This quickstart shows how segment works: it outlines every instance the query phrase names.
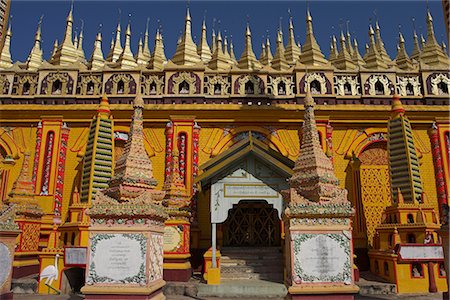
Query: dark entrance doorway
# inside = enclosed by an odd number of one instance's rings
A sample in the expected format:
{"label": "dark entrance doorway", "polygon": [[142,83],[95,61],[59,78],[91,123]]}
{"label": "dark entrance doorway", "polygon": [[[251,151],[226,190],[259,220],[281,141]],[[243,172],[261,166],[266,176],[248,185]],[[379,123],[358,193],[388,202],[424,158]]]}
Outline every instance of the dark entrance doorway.
{"label": "dark entrance doorway", "polygon": [[224,222],[223,229],[224,238],[223,243],[224,246],[240,247],[250,246],[265,247],[280,246],[280,220],[275,209],[264,201],[246,201],[244,200],[233,206],[226,221]]}

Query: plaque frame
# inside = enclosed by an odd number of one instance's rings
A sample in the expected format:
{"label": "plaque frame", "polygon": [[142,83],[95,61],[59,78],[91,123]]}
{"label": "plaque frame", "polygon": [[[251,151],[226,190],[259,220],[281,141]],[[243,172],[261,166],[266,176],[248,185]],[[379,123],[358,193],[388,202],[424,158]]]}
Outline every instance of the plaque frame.
{"label": "plaque frame", "polygon": [[[87,247],[79,246],[64,246],[64,266],[69,267],[82,267],[86,268],[87,264],[87,261],[88,251]],[[67,262],[66,253],[66,249],[70,249],[72,248],[81,249],[85,249],[85,263],[83,264],[71,264]]]}
{"label": "plaque frame", "polygon": [[[326,233],[303,233],[297,232],[291,236],[293,245],[292,250],[294,252],[291,257],[296,257],[295,252],[300,250],[302,243],[310,239],[320,236],[325,236],[332,239],[338,243],[340,247],[344,249],[346,262],[345,261],[341,272],[334,276],[322,278],[312,275],[307,275],[300,265],[297,259],[292,259],[292,273],[295,284],[302,283],[314,284],[333,283],[338,283],[340,282],[345,284],[352,282],[353,278],[351,260],[352,251],[351,248],[351,239],[344,232]],[[300,282],[296,281],[300,280]]]}

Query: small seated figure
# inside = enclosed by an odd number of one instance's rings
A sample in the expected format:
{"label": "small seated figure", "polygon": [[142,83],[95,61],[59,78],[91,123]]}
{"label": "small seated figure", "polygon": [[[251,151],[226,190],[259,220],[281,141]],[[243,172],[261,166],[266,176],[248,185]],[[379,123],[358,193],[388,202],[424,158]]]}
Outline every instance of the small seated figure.
{"label": "small seated figure", "polygon": [[442,277],[446,277],[446,272],[445,267],[443,263],[440,263],[439,266],[439,276]]}
{"label": "small seated figure", "polygon": [[251,85],[248,85],[246,90],[246,94],[253,94],[254,93],[253,88]]}
{"label": "small seated figure", "polygon": [[61,89],[59,87],[55,90],[54,90],[52,94],[55,95],[60,95],[61,93]]}
{"label": "small seated figure", "polygon": [[280,85],[279,88],[278,94],[281,95],[285,95],[286,93],[284,87]]}
{"label": "small seated figure", "polygon": [[93,85],[89,85],[87,93],[88,95],[92,95],[94,93],[94,89]]}
{"label": "small seated figure", "polygon": [[156,94],[156,87],[153,83],[151,86],[150,93],[151,94]]}
{"label": "small seated figure", "polygon": [[188,94],[189,92],[189,86],[185,83],[183,83],[180,90],[180,94]]}
{"label": "small seated figure", "polygon": [[413,264],[412,271],[412,276],[416,278],[418,278],[422,277],[421,270],[419,269],[421,269],[419,265],[417,264]]}
{"label": "small seated figure", "polygon": [[122,88],[119,88],[117,92],[119,94],[123,94],[123,92],[124,92]]}
{"label": "small seated figure", "polygon": [[214,95],[215,94],[216,95],[220,95],[221,94],[221,90],[220,85],[215,85]]}

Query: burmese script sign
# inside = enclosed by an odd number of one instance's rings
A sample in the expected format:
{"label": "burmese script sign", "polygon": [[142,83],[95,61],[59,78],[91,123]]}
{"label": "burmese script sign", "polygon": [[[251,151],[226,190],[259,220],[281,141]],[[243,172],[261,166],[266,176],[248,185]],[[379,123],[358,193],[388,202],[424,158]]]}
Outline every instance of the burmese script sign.
{"label": "burmese script sign", "polygon": [[269,197],[278,198],[279,196],[278,192],[270,186],[263,184],[245,184],[241,185],[235,184],[224,184],[224,197],[244,197],[248,198]]}
{"label": "burmese script sign", "polygon": [[87,248],[83,247],[66,247],[65,250],[64,254],[65,254],[64,258],[65,266],[84,266],[86,263],[86,256]]}
{"label": "burmese script sign", "polygon": [[177,250],[182,241],[182,234],[176,226],[165,226],[164,231],[164,251],[167,252],[173,252]]}
{"label": "burmese script sign", "polygon": [[106,283],[120,283],[145,285],[147,280],[145,275],[146,269],[147,238],[144,234],[121,233],[116,234],[96,233],[91,238],[90,254],[91,256],[87,281],[86,279],[87,284]]}
{"label": "burmese script sign", "polygon": [[4,243],[0,242],[0,286],[1,288],[8,278],[10,274],[12,265],[11,263],[12,259],[11,254],[8,248]]}
{"label": "burmese script sign", "polygon": [[294,274],[293,278],[295,283],[299,284],[303,282],[317,283],[322,282],[343,282],[350,285],[352,281],[352,272],[350,262],[350,238],[343,233],[327,233],[319,234],[299,233],[293,235],[294,259]]}
{"label": "burmese script sign", "polygon": [[444,253],[442,245],[431,244],[419,245],[410,244],[412,245],[405,244],[401,244],[399,251],[399,259],[403,261],[430,260],[434,260],[439,261],[444,260]]}

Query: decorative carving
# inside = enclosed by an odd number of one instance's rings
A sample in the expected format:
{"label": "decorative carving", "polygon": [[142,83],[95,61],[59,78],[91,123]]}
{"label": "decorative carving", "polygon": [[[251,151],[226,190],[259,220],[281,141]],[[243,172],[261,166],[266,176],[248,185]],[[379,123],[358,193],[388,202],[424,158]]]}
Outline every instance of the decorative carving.
{"label": "decorative carving", "polygon": [[142,75],[141,78],[141,93],[145,95],[160,95],[164,94],[164,76],[152,75]]}
{"label": "decorative carving", "polygon": [[275,96],[288,96],[295,95],[296,91],[295,86],[294,76],[280,76],[276,77],[268,76],[268,91],[267,89],[268,94],[271,94]]}
{"label": "decorative carving", "polygon": [[374,74],[369,77],[366,81],[364,85],[365,95],[379,96],[380,95],[393,95],[394,93],[394,86],[393,84],[386,75],[378,74]]}
{"label": "decorative carving", "polygon": [[447,95],[449,94],[450,84],[449,74],[439,73],[437,73],[430,75],[427,80],[429,92],[431,87],[431,94],[436,95]]}
{"label": "decorative carving", "polygon": [[361,88],[359,80],[357,76],[346,75],[342,76],[338,75],[339,76],[334,76],[334,84],[335,94],[339,96],[356,96],[361,95]]}
{"label": "decorative carving", "polygon": [[83,75],[78,78],[77,90],[77,94],[82,95],[101,95],[102,91],[102,76],[100,75]]}
{"label": "decorative carving", "polygon": [[421,87],[419,79],[419,76],[397,76],[397,90],[400,96],[421,96]]}
{"label": "decorative carving", "polygon": [[120,73],[122,74],[115,74],[109,78],[105,85],[105,90],[106,94],[135,94],[136,92],[136,83],[132,76],[130,74],[126,74]]}
{"label": "decorative carving", "polygon": [[231,78],[228,76],[208,76],[204,78],[204,94],[213,95],[220,95],[222,96],[231,94]]}
{"label": "decorative carving", "polygon": [[36,94],[38,82],[38,76],[36,75],[25,75],[21,76],[15,76],[13,84],[12,94],[17,95],[32,95]]}
{"label": "decorative carving", "polygon": [[255,75],[242,75],[235,81],[235,85],[234,92],[235,94],[244,95],[259,95],[264,94],[264,84],[263,80],[259,77]]}
{"label": "decorative carving", "polygon": [[198,94],[200,93],[200,79],[195,73],[189,72],[178,72],[170,77],[169,82],[169,94],[189,95]]}
{"label": "decorative carving", "polygon": [[329,81],[326,77],[324,73],[320,72],[321,73],[311,73],[305,74],[300,83],[300,87],[301,93],[306,93],[307,89],[308,90],[313,94],[330,94],[331,92],[331,85]]}
{"label": "decorative carving", "polygon": [[7,75],[0,75],[0,94],[8,94],[9,92],[10,83],[6,76]]}
{"label": "decorative carving", "polygon": [[67,72],[54,72],[56,73],[51,73],[46,76],[43,80],[41,84],[41,94],[50,95],[63,95],[72,94],[73,90],[73,80]]}

